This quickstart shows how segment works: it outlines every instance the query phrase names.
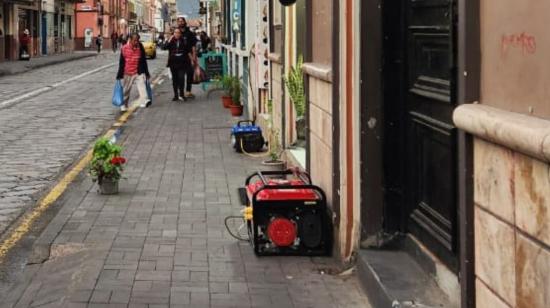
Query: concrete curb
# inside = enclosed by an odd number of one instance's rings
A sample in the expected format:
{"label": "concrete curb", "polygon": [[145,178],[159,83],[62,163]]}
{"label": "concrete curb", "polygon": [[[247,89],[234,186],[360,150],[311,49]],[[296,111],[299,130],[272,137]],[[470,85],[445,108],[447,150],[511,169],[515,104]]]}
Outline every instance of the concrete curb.
{"label": "concrete curb", "polygon": [[42,63],[28,63],[31,65],[26,65],[21,69],[16,69],[14,72],[8,69],[4,70],[0,68],[0,77],[21,74],[32,70],[41,68],[56,64],[78,60],[90,57],[97,56],[97,53],[87,53],[83,54],[71,54],[71,56],[66,58],[52,59],[51,61],[47,61]]}

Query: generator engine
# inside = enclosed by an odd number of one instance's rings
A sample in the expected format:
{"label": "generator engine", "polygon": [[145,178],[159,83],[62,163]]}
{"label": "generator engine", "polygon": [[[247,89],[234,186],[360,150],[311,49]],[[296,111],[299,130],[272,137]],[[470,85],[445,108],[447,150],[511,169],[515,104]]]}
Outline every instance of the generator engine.
{"label": "generator engine", "polygon": [[332,251],[332,226],[326,203],[326,198],[322,189],[312,184],[309,175],[302,173],[297,173],[295,169],[285,171],[268,171],[255,173],[247,178],[245,187],[248,200],[248,205],[244,212],[250,239],[255,253],[260,256],[277,255],[308,256],[329,256]]}
{"label": "generator engine", "polygon": [[262,131],[260,127],[256,125],[253,121],[239,121],[238,124],[234,125],[231,130],[231,141],[232,145],[236,152],[240,153],[244,152],[251,153],[256,152],[260,152],[263,148],[265,144],[265,141],[262,135]]}

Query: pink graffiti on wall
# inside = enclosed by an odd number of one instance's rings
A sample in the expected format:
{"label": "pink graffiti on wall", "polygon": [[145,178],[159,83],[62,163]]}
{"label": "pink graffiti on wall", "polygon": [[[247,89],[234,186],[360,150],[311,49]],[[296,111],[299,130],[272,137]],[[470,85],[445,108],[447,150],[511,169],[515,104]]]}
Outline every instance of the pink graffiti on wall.
{"label": "pink graffiti on wall", "polygon": [[501,42],[501,55],[506,56],[509,50],[513,48],[516,49],[520,49],[523,55],[530,54],[535,54],[537,46],[536,45],[536,40],[535,36],[522,32],[522,33],[506,35],[506,34],[502,35]]}

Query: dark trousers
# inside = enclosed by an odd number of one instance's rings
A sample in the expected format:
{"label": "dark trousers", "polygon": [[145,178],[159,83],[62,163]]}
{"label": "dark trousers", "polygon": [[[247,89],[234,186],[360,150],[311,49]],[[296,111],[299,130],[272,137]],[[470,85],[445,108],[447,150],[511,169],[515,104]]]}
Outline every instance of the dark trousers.
{"label": "dark trousers", "polygon": [[27,45],[21,45],[20,48],[19,52],[19,56],[20,58],[22,54],[25,53],[29,54],[29,50]]}
{"label": "dark trousers", "polygon": [[187,74],[186,70],[182,67],[170,67],[170,70],[172,75],[172,79],[174,94],[175,98],[179,96],[184,97],[184,91],[185,81]]}
{"label": "dark trousers", "polygon": [[190,66],[186,71],[187,82],[186,89],[187,92],[191,92],[192,88],[194,73],[194,69]]}

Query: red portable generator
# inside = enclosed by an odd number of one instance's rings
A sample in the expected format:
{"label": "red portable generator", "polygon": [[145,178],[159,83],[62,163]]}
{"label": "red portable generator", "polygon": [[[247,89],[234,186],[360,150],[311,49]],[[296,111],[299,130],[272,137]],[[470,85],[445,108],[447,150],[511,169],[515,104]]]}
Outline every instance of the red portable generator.
{"label": "red portable generator", "polygon": [[[256,254],[260,256],[273,255],[316,256],[329,256],[332,251],[332,226],[330,217],[327,210],[325,195],[321,188],[312,185],[309,175],[291,170],[285,171],[275,171],[257,172],[248,177],[246,181],[246,191],[248,203],[245,212],[250,240]],[[254,177],[259,179],[253,181]]]}

